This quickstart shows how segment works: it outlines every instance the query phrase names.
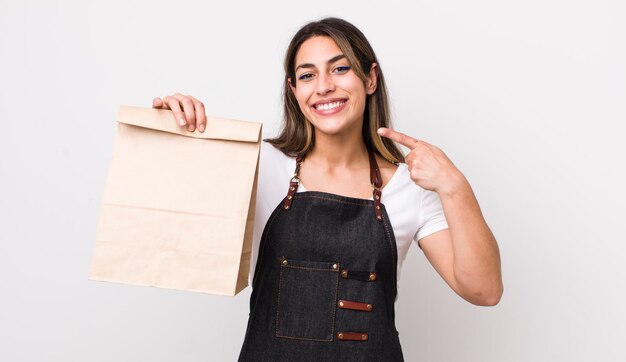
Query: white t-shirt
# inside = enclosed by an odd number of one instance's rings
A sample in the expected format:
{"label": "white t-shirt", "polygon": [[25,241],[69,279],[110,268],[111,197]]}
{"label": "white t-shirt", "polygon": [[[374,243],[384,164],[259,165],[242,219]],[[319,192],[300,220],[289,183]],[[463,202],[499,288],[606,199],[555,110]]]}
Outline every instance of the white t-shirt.
{"label": "white t-shirt", "polygon": [[[413,241],[417,241],[424,237],[448,227],[438,193],[422,189],[410,179],[406,163],[399,163],[396,171],[382,190],[382,202],[385,206],[396,240],[398,256],[398,280],[400,275],[401,266]],[[249,279],[251,286],[255,269],[260,241],[266,223],[274,210],[287,194],[289,183],[295,169],[295,158],[286,155],[269,143],[261,142],[254,230]],[[297,192],[303,192],[307,190],[300,183]]]}

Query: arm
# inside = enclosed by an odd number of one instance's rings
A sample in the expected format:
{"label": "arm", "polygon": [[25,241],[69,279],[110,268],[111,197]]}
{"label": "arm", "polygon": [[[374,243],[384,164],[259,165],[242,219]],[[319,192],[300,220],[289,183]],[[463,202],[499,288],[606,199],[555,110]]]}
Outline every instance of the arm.
{"label": "arm", "polygon": [[461,173],[440,149],[423,141],[418,141],[410,137],[389,129],[381,129],[378,133],[412,149],[405,159],[410,171],[411,179],[422,188],[437,192],[440,198],[449,228],[422,238],[419,243],[428,260],[451,288],[460,296],[473,304],[489,306],[497,304],[502,296],[503,289],[499,251],[497,243],[482,215],[480,208],[469,183]]}
{"label": "arm", "polygon": [[439,192],[449,229],[424,237],[418,242],[431,264],[453,290],[467,301],[476,305],[492,306],[498,304],[503,292],[503,286],[501,278],[501,268],[499,250],[496,240],[484,219],[477,201],[468,182],[465,181],[452,191],[447,193]]}

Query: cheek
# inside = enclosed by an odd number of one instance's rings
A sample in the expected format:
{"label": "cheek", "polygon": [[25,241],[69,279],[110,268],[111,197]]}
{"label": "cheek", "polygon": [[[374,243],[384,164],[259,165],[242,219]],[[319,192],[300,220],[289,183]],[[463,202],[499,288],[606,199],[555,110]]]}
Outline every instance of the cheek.
{"label": "cheek", "polygon": [[360,105],[364,106],[366,95],[367,97],[365,86],[359,78],[355,76],[354,78],[349,79],[345,79],[345,81],[340,84],[337,85],[351,94],[354,101]]}
{"label": "cheek", "polygon": [[366,100],[364,95],[360,95],[352,98],[351,107],[354,111],[354,112],[363,113],[365,110]]}
{"label": "cheek", "polygon": [[310,93],[306,86],[301,85],[297,85],[299,86],[294,90],[294,95],[297,101],[301,108],[307,108],[307,107],[306,103],[309,98]]}
{"label": "cheek", "polygon": [[301,112],[306,114],[309,110],[309,108],[306,102],[306,99],[298,98],[297,97],[298,104],[301,111]]}

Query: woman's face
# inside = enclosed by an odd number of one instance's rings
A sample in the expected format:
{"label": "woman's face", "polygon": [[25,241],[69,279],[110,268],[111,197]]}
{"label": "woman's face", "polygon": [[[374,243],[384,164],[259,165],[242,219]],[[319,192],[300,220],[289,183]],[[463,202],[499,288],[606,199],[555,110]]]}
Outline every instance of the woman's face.
{"label": "woman's face", "polygon": [[361,131],[367,95],[373,93],[376,88],[376,78],[375,63],[370,71],[366,84],[354,73],[348,60],[332,38],[325,36],[315,36],[302,43],[296,55],[295,62],[295,87],[290,83],[291,88],[305,117],[309,120],[318,132],[330,135],[342,134],[355,132],[360,135]]}

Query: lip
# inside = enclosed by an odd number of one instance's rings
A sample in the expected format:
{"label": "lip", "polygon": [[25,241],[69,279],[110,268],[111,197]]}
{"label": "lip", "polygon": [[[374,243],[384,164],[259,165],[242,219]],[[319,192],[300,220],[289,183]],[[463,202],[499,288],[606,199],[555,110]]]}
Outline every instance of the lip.
{"label": "lip", "polygon": [[316,102],[312,104],[312,107],[314,107],[319,104],[331,103],[339,101],[347,101],[347,98],[327,98],[329,99],[324,99]]}
{"label": "lip", "polygon": [[[326,99],[318,101],[311,105],[311,108],[314,113],[321,115],[329,115],[337,113],[343,110],[346,106],[348,102],[348,98],[328,98],[330,99]],[[319,110],[315,107],[320,104],[334,103],[335,102],[342,102],[344,103],[340,106],[332,109],[326,110]]]}

